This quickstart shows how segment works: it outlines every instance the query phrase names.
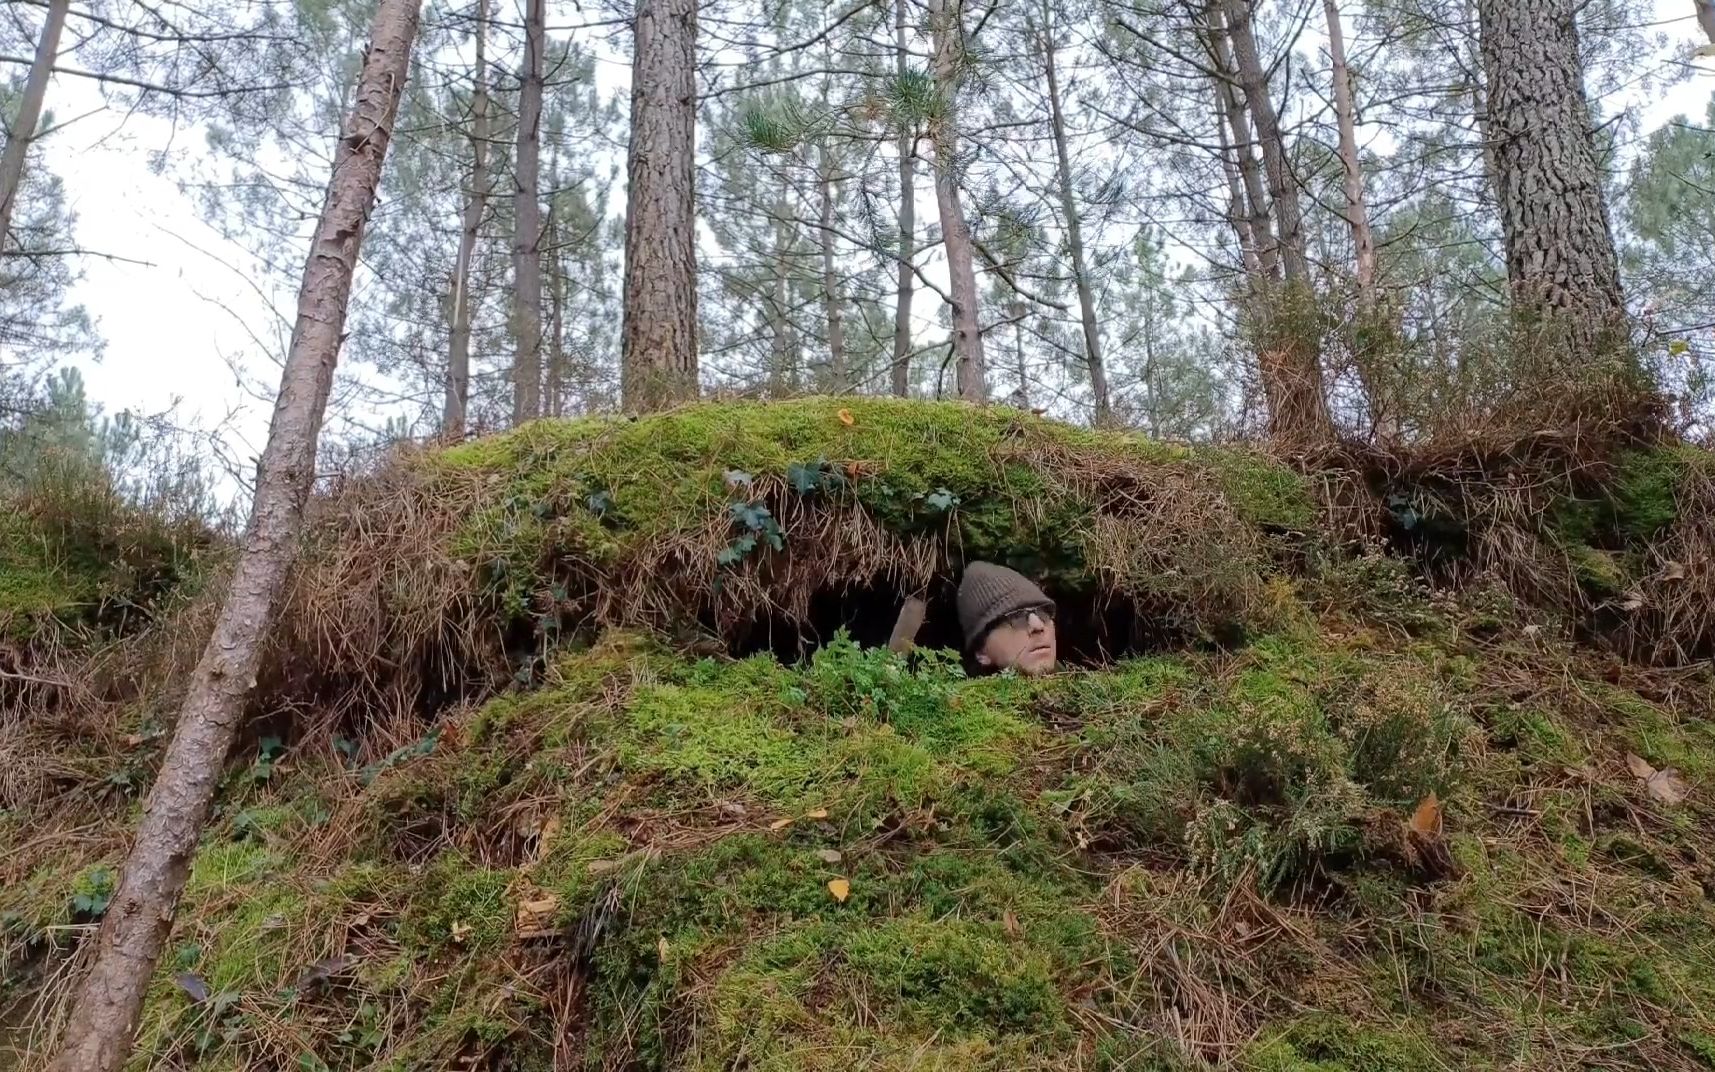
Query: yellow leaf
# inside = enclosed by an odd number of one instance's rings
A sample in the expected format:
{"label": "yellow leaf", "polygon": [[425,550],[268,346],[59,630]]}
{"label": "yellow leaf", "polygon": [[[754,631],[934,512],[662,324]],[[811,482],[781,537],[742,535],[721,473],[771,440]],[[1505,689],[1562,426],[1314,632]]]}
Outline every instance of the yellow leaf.
{"label": "yellow leaf", "polygon": [[1431,838],[1439,836],[1442,828],[1441,807],[1436,793],[1432,791],[1420,801],[1411,818],[1409,826],[1411,831],[1421,836]]}
{"label": "yellow leaf", "polygon": [[828,810],[819,808],[810,811],[805,814],[805,818],[816,820],[821,820],[826,819],[830,816]]}
{"label": "yellow leaf", "polygon": [[843,878],[837,878],[830,881],[827,885],[828,890],[837,902],[844,903],[850,895],[850,884],[848,880]]}
{"label": "yellow leaf", "polygon": [[670,947],[666,938],[663,936],[658,939],[658,955],[661,962],[665,962],[668,958],[670,951]]}
{"label": "yellow leaf", "polygon": [[456,921],[451,925],[450,932],[453,942],[462,944],[470,934],[472,929],[470,925]]}
{"label": "yellow leaf", "polygon": [[855,418],[849,409],[842,408],[837,411],[837,417],[842,424],[849,427],[855,424]]}
{"label": "yellow leaf", "polygon": [[545,854],[548,847],[560,832],[562,825],[561,819],[556,815],[550,815],[541,825],[538,832],[538,851]]}
{"label": "yellow leaf", "polygon": [[785,817],[776,820],[770,824],[769,829],[776,831],[784,829],[792,824],[794,820],[789,817]]}
{"label": "yellow leaf", "polygon": [[1626,760],[1628,767],[1635,776],[1646,781],[1656,773],[1656,769],[1645,760],[1635,754],[1627,753]]}

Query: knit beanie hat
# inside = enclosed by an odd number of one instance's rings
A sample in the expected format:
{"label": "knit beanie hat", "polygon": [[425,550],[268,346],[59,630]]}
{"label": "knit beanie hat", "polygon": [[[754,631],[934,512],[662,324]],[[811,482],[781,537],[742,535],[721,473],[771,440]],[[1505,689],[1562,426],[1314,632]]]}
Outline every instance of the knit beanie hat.
{"label": "knit beanie hat", "polygon": [[1053,608],[1054,604],[1035,583],[1012,569],[989,562],[978,561],[970,564],[963,575],[957,597],[957,608],[967,650],[974,648],[995,624],[1012,613],[1035,608]]}

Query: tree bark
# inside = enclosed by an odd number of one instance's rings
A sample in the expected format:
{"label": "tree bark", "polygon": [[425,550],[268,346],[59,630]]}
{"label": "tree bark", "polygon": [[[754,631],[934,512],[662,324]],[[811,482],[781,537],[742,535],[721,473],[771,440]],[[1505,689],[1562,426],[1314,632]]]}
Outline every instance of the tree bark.
{"label": "tree bark", "polygon": [[986,369],[979,317],[980,309],[975,273],[972,235],[963,211],[957,172],[959,141],[956,104],[958,65],[963,52],[963,29],[958,0],[927,0],[934,42],[934,79],[943,104],[941,117],[934,122],[931,133],[935,147],[935,171],[937,202],[949,271],[953,336],[952,340],[958,396],[980,404],[986,401]]}
{"label": "tree bark", "polygon": [[820,208],[820,240],[827,337],[829,352],[832,394],[845,393],[849,388],[843,326],[843,302],[836,264],[835,235],[835,175],[831,156],[825,144],[820,147],[819,176]]}
{"label": "tree bark", "polygon": [[1255,292],[1259,368],[1270,406],[1270,434],[1279,443],[1295,445],[1328,441],[1333,435],[1320,362],[1320,341],[1298,191],[1252,26],[1254,0],[1225,0],[1226,22],[1239,80],[1262,150],[1285,285],[1277,288],[1267,279]]}
{"label": "tree bark", "polygon": [[1261,149],[1285,275],[1288,282],[1309,281],[1309,272],[1297,183],[1291,171],[1283,137],[1254,35],[1252,0],[1226,0],[1227,31],[1236,63],[1236,70]]}
{"label": "tree bark", "polygon": [[28,151],[35,137],[63,30],[70,7],[69,0],[49,0],[44,24],[33,61],[26,79],[18,113],[10,127],[4,151],[0,155],[0,248],[4,248],[24,174]]}
{"label": "tree bark", "polygon": [[477,0],[475,20],[475,61],[472,102],[471,173],[462,220],[460,241],[454,270],[449,358],[442,424],[442,437],[454,440],[462,438],[465,432],[469,385],[469,366],[472,319],[469,291],[473,260],[489,192],[487,164],[489,132],[489,95],[486,66],[486,43],[489,0]]}
{"label": "tree bark", "polygon": [[514,290],[513,317],[516,351],[513,373],[513,422],[514,426],[541,416],[542,302],[540,184],[539,178],[540,134],[545,78],[545,0],[526,0],[525,56],[520,88],[518,129],[514,165],[515,177]]}
{"label": "tree bark", "polygon": [[1261,172],[1254,149],[1256,144],[1243,98],[1237,87],[1238,74],[1219,1],[1214,0],[1209,10],[1208,40],[1211,57],[1218,74],[1213,80],[1224,117],[1233,141],[1232,147],[1248,206],[1248,227],[1252,236],[1260,274],[1266,278],[1276,278],[1279,273],[1279,251]]}
{"label": "tree bark", "polygon": [[234,742],[290,570],[296,559],[305,506],[314,481],[317,444],[344,328],[353,275],[405,81],[418,21],[418,0],[380,0],[350,115],[339,139],[323,209],[302,277],[296,322],[257,479],[251,515],[229,591],[208,644],[190,682],[174,734],[148,800],[119,887],[102,922],[93,963],[77,993],[60,1050],[51,1067],[57,1072],[118,1072],[125,1063],[142,1006],[227,757]]}
{"label": "tree bark", "polygon": [[1374,310],[1377,296],[1377,255],[1367,207],[1355,131],[1356,118],[1354,97],[1346,57],[1338,0],[1324,0],[1332,70],[1333,90],[1339,138],[1338,153],[1342,165],[1345,214],[1353,239],[1355,254],[1355,275],[1360,312]]}
{"label": "tree bark", "polygon": [[622,364],[622,404],[632,411],[648,411],[696,397],[698,386],[695,196],[695,76],[696,0],[639,0],[636,12],[630,143],[628,158],[629,195],[626,230]]}
{"label": "tree bark", "polygon": [[1081,223],[1075,200],[1063,108],[1059,87],[1055,58],[1056,47],[1052,27],[1052,9],[1048,0],[1042,0],[1043,19],[1042,44],[1058,170],[1058,182],[1079,303],[1085,347],[1085,358],[1091,383],[1094,406],[1094,423],[1099,426],[1110,424],[1111,412],[1108,385],[1082,236]]}
{"label": "tree bark", "polygon": [[[564,310],[566,280],[560,230],[554,200],[550,199],[547,215],[547,242],[550,252],[548,280],[549,300],[548,367],[544,410],[548,416],[557,418],[563,416],[566,373]],[[550,170],[551,176],[556,170],[551,164]]]}
{"label": "tree bark", "polygon": [[1259,276],[1262,270],[1256,238],[1248,208],[1237,157],[1228,134],[1226,102],[1223,94],[1217,85],[1215,100],[1215,126],[1223,170],[1228,184],[1228,218],[1240,248],[1244,274],[1248,278]]}
{"label": "tree bark", "polygon": [[1493,142],[1497,192],[1515,311],[1531,322],[1558,323],[1570,331],[1569,343],[1588,345],[1623,331],[1624,307],[1616,253],[1605,202],[1583,80],[1576,20],[1577,0],[1479,0],[1477,6],[1487,94],[1488,133]]}
{"label": "tree bark", "polygon": [[[898,140],[900,195],[899,222],[900,240],[897,268],[897,296],[891,383],[894,396],[903,398],[909,395],[909,365],[912,346],[912,329],[911,318],[914,289],[913,261],[915,254],[915,131],[911,125],[902,123]],[[896,76],[903,81],[909,74],[908,0],[895,0]]]}

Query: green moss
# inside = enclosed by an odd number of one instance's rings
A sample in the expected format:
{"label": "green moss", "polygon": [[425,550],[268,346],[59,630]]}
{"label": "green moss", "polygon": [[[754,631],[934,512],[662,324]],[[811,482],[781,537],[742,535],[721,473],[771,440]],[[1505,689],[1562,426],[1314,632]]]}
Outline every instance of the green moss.
{"label": "green moss", "polygon": [[1257,1072],[1432,1072],[1444,1067],[1427,1041],[1410,1032],[1359,1024],[1337,1016],[1312,1016],[1293,1024],[1271,1038],[1249,1047],[1239,1062],[1240,1067]]}
{"label": "green moss", "polygon": [[419,877],[400,937],[429,956],[442,956],[462,952],[482,953],[497,949],[510,934],[515,913],[509,891],[515,879],[511,871],[490,869],[454,853],[445,853]]}
{"label": "green moss", "polygon": [[[860,508],[894,539],[935,543],[956,560],[1002,561],[1066,590],[1089,589],[1095,565],[1107,582],[1140,598],[1168,600],[1179,615],[1199,625],[1239,613],[1270,566],[1256,542],[1262,529],[1307,529],[1315,518],[1305,485],[1292,471],[1258,454],[1214,449],[1194,451],[1060,425],[1008,409],[871,398],[699,404],[646,418],[537,422],[501,437],[453,448],[427,460],[432,475],[481,486],[480,502],[458,530],[451,549],[514,617],[529,614],[538,594],[566,584],[555,569],[613,571],[678,539],[677,549],[734,567],[763,558],[771,542],[790,555],[823,515],[798,507]],[[821,545],[810,552],[824,555],[841,550]]]}

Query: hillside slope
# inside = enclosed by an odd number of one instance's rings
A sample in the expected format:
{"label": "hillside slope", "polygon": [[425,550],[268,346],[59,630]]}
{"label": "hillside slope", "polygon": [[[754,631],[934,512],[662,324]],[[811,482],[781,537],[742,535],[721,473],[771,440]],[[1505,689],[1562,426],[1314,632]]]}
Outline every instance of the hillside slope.
{"label": "hillside slope", "polygon": [[[325,500],[243,755],[235,757],[146,1013],[135,1067],[223,1069],[1190,1069],[1212,1065],[1279,1072],[1463,1069],[1715,1068],[1715,687],[1706,668],[1645,667],[1572,640],[1596,630],[1474,571],[1441,571],[1372,546],[1339,547],[1304,481],[1252,454],[1184,451],[1063,428],[997,409],[814,401],[768,406],[704,406],[649,420],[534,425],[505,438],[407,458]],[[36,1068],[81,937],[102,911],[170,712],[177,662],[133,637],[136,688],[7,712],[0,753],[40,776],[0,778],[0,1019],[22,1068]],[[946,652],[946,591],[964,559],[1004,557],[1049,579],[1080,665],[1049,679],[973,678]],[[1625,498],[1592,499],[1586,542],[1637,568],[1684,523],[1675,511],[1697,458],[1654,499],[1668,511],[1623,552],[1602,531]],[[903,594],[931,596],[927,647],[908,660],[834,632],[886,632]],[[1692,582],[1706,563],[1674,551]]]}

